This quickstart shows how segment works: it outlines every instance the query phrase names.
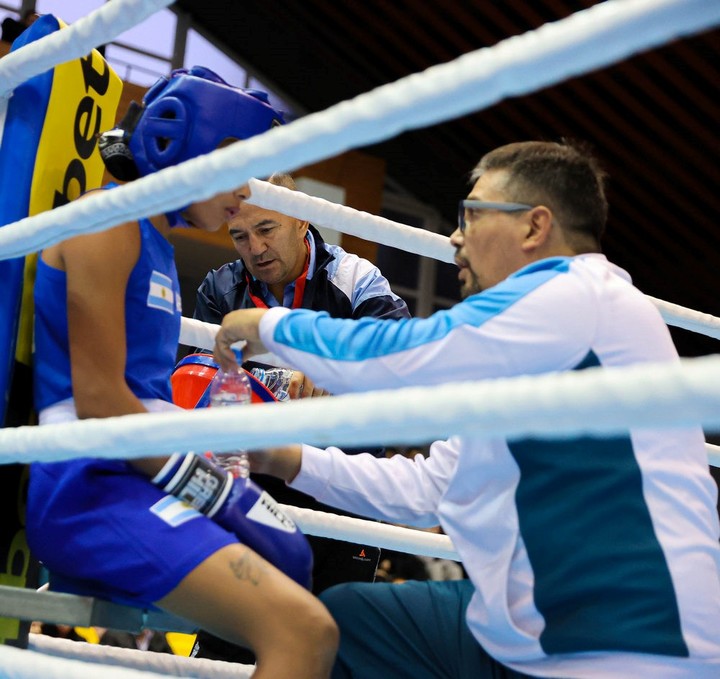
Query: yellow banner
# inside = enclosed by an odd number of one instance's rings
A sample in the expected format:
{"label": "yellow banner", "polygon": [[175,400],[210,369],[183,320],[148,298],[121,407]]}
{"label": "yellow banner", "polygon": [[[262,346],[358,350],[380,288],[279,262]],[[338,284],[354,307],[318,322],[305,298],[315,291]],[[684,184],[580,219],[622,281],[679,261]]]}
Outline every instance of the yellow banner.
{"label": "yellow banner", "polygon": [[[97,134],[114,126],[123,83],[98,51],[94,50],[86,57],[56,66],[46,115],[37,151],[29,204],[29,215],[34,215],[68,203],[89,189],[99,187],[103,181],[104,165],[97,149]],[[30,366],[32,349],[33,287],[36,268],[36,255],[26,256],[22,300],[15,359]]]}

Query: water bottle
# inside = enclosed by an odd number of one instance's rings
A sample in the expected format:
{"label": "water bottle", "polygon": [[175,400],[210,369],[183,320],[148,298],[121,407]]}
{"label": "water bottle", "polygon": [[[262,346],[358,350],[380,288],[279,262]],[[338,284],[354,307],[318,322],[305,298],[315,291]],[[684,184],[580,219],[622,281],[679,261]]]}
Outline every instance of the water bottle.
{"label": "water bottle", "polygon": [[271,391],[278,401],[285,401],[290,399],[288,389],[293,372],[293,370],[282,368],[270,368],[266,369],[255,367],[250,372]]}
{"label": "water bottle", "polygon": [[[240,365],[242,361],[242,354],[240,350],[234,350],[237,359],[238,365],[226,371],[218,370],[210,386],[209,398],[211,407],[221,407],[245,405],[251,403],[252,390],[249,378]],[[249,474],[249,461],[246,451],[238,450],[216,455],[217,461],[226,469],[232,473],[235,478],[247,478]]]}

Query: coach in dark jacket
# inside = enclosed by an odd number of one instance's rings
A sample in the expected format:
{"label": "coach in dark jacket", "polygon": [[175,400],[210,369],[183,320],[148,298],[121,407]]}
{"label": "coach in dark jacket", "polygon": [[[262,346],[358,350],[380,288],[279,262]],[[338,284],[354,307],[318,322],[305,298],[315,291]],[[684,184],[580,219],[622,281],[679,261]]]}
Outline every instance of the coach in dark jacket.
{"label": "coach in dark jacket", "polygon": [[[244,308],[280,306],[326,311],[333,317],[355,319],[366,316],[381,318],[409,318],[406,302],[393,293],[388,282],[377,268],[367,260],[346,252],[339,246],[326,244],[316,229],[306,222],[244,203],[236,215],[229,222],[229,233],[241,258],[209,272],[198,290],[194,317],[207,322],[220,323],[224,315],[234,310]],[[275,175],[269,180],[279,185],[294,185],[289,175]]]}
{"label": "coach in dark jacket", "polygon": [[[406,303],[391,290],[387,280],[371,262],[344,251],[341,247],[325,243],[316,229],[307,222],[242,202],[248,196],[247,187],[240,191],[240,208],[228,221],[229,233],[241,258],[208,273],[198,290],[194,317],[200,320],[219,324],[224,316],[235,309],[280,306],[326,311],[333,317],[355,319],[367,316],[390,319],[410,318]],[[319,593],[331,585],[348,581],[372,581],[379,558],[379,548],[310,536],[314,556],[313,591]],[[335,510],[269,476],[253,475],[253,479],[281,503],[339,513]],[[201,656],[249,661],[246,656],[233,654],[225,645],[203,635],[199,643]],[[294,190],[296,185],[289,175],[277,174],[268,179],[271,183]],[[383,449],[365,449],[350,452],[370,452],[378,456],[384,455]],[[282,418],[282,405],[278,405],[278,417]]]}

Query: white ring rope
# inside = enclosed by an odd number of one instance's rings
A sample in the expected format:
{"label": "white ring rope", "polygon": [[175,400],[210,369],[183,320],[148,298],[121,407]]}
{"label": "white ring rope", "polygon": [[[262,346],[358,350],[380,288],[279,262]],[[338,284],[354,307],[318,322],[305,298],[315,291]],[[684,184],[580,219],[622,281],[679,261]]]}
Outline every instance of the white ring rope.
{"label": "white ring rope", "polygon": [[720,318],[709,314],[685,308],[675,304],[648,296],[649,299],[656,305],[665,321],[669,325],[673,325],[694,332],[718,339],[720,339]]}
{"label": "white ring rope", "polygon": [[161,213],[238,187],[253,177],[269,176],[274,171],[291,170],[350,149],[387,139],[404,131],[433,124],[484,108],[510,96],[517,96],[609,64],[672,39],[698,32],[720,23],[720,3],[703,0],[608,0],[567,18],[463,56],[455,60],[412,75],[250,139],[162,171],[111,191],[97,192],[86,198],[0,228],[0,258],[15,258],[30,253],[74,235],[102,230],[129,220]]}
{"label": "white ring rope", "polygon": [[8,54],[0,60],[0,98],[8,96],[18,86],[27,80],[48,70],[61,63],[86,56],[96,46],[108,43],[122,33],[140,23],[159,10],[171,4],[175,0],[114,0],[104,4],[99,8],[85,16],[63,30],[57,31]]}
{"label": "white ring rope", "polygon": [[[205,679],[241,679],[251,676],[254,666],[199,658],[194,658],[162,653],[73,641],[39,634],[30,634],[29,649],[51,656],[77,661],[75,665],[81,668],[86,667],[97,673],[99,664],[156,673],[151,676],[176,677],[201,677]],[[36,677],[47,677],[47,674],[37,674]],[[132,674],[138,679],[143,675]],[[106,679],[104,668],[102,678]]]}
{"label": "white ring rope", "polygon": [[412,554],[458,561],[462,561],[448,535],[438,534],[339,515],[287,505],[281,505],[284,512],[291,516],[303,532],[309,535],[353,542]]}
{"label": "white ring rope", "polygon": [[41,426],[25,426],[0,430],[0,463],[62,460],[86,456],[129,459],[169,454],[174,451],[256,449],[302,441],[322,446],[420,443],[455,435],[495,437],[598,435],[616,434],[643,427],[663,428],[702,425],[711,430],[720,430],[720,355],[681,360],[675,364],[644,364],[472,382],[459,382],[423,387],[414,387],[287,402],[282,405],[283,426],[278,428],[278,404],[261,404],[228,412],[224,408],[162,413],[146,413]]}
{"label": "white ring rope", "polygon": [[711,466],[720,467],[720,446],[706,443],[705,445],[708,456],[709,463]]}
{"label": "white ring rope", "polygon": [[95,679],[101,671],[103,679],[160,679],[164,677],[201,677],[209,679],[245,679],[251,677],[254,667],[235,663],[183,657],[169,654],[106,646],[31,634],[28,651],[0,645],[0,666],[4,679]]}
{"label": "white ring rope", "polygon": [[455,248],[451,245],[448,237],[419,228],[410,226],[317,197],[312,196],[264,181],[253,178],[248,183],[251,195],[246,199],[248,203],[285,214],[320,226],[413,253],[449,263],[454,263]]}
{"label": "white ring rope", "polygon": [[[335,230],[399,249],[452,264],[455,250],[448,237],[399,223],[345,206],[256,179],[250,179],[248,183],[252,194],[246,201],[263,208],[273,210],[299,219],[311,221],[315,225]],[[647,296],[658,308],[666,323],[715,338],[720,340],[720,318]]]}

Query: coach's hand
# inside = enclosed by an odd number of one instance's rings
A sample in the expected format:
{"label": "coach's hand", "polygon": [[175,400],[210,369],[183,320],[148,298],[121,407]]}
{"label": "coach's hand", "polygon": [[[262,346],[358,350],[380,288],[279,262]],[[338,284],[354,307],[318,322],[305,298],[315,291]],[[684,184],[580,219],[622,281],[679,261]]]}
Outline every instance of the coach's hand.
{"label": "coach's hand", "polygon": [[232,368],[238,363],[230,346],[241,340],[246,340],[247,344],[243,351],[244,360],[267,351],[259,336],[259,324],[267,309],[245,309],[233,311],[223,317],[222,323],[215,340],[214,355],[215,359],[224,371]]}

